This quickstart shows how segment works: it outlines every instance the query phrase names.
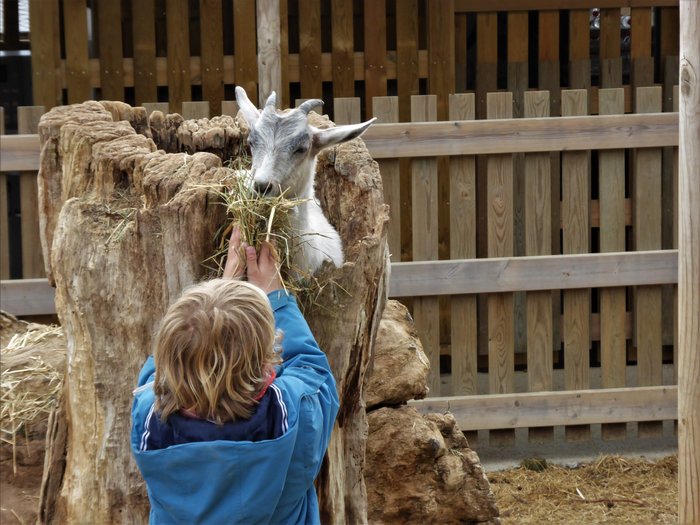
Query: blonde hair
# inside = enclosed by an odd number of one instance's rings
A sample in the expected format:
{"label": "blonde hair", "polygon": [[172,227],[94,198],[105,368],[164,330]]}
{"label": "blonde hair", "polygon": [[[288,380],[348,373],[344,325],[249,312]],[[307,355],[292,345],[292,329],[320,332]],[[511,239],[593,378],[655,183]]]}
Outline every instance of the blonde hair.
{"label": "blonde hair", "polygon": [[162,321],[157,335],[154,355],[156,367],[155,385],[156,407],[164,421],[173,413],[181,409],[193,409],[199,416],[222,424],[227,421],[249,418],[273,366],[281,362],[271,306],[263,291],[248,282],[225,279],[214,279],[189,288],[168,310]]}

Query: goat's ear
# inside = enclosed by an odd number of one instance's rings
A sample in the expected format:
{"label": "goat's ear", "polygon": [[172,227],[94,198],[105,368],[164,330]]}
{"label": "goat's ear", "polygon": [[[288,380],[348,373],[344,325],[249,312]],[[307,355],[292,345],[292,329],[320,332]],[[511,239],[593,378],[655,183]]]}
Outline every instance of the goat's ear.
{"label": "goat's ear", "polygon": [[347,125],[343,125],[327,129],[314,129],[313,134],[313,145],[317,152],[327,147],[346,142],[362,135],[377,118],[373,118],[370,120],[359,124]]}
{"label": "goat's ear", "polygon": [[248,98],[246,92],[242,87],[238,86],[235,89],[236,100],[245,120],[250,128],[254,127],[260,115],[259,111]]}

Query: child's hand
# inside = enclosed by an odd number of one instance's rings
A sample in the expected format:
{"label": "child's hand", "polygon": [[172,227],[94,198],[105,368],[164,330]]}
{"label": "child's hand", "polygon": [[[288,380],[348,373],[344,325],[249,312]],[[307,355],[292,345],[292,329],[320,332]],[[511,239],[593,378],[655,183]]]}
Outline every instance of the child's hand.
{"label": "child's hand", "polygon": [[258,255],[253,247],[247,246],[245,248],[247,263],[247,271],[248,281],[262,289],[266,294],[282,288],[280,277],[278,264],[274,256],[270,244],[266,242],[262,246]]}
{"label": "child's hand", "polygon": [[236,279],[240,279],[246,274],[246,260],[240,257],[241,251],[240,228],[236,223],[232,229],[231,235],[229,241],[227,260],[223,274],[223,278]]}

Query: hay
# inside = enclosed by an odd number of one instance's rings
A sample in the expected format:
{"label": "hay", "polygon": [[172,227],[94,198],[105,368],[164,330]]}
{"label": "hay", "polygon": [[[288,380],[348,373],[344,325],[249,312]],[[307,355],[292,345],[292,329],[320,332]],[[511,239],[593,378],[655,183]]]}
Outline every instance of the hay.
{"label": "hay", "polygon": [[1,364],[1,374],[0,389],[1,397],[0,420],[0,441],[12,446],[13,468],[16,473],[16,454],[18,443],[18,436],[23,436],[27,441],[32,427],[45,423],[56,404],[62,387],[65,367],[65,343],[62,329],[57,326],[17,323],[16,328],[25,328],[10,339],[7,345],[0,348]]}
{"label": "hay", "polygon": [[567,525],[612,523],[617,524],[677,524],[677,457],[673,456],[654,462],[643,459],[632,459],[615,456],[602,456],[594,462],[571,469],[548,464],[540,471],[529,467],[529,462],[517,469],[487,474],[502,516],[502,525],[526,525],[548,523]]}

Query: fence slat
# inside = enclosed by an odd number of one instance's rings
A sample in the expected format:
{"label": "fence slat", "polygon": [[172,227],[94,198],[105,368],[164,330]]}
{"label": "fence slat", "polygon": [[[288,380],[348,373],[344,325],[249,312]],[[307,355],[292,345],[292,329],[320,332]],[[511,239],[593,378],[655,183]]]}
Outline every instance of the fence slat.
{"label": "fence slat", "polygon": [[[0,279],[9,279],[10,274],[9,261],[9,242],[8,203],[7,180],[7,176],[4,171],[0,171]],[[5,134],[4,107],[0,106],[0,136]]]}
{"label": "fence slat", "polygon": [[[39,234],[39,213],[37,175],[36,171],[30,171],[20,173],[20,201],[22,253],[22,278],[29,278],[41,277],[45,275],[44,263]],[[33,106],[29,107],[18,107],[18,132],[24,134],[37,133],[39,120],[44,113],[44,106]]]}
{"label": "fence slat", "polygon": [[209,118],[210,112],[210,107],[208,101],[199,101],[195,102],[191,101],[184,101],[182,104],[182,117],[185,119],[192,119]]}
{"label": "fence slat", "polygon": [[345,97],[351,97],[355,96],[354,85],[354,65],[353,16],[353,3],[342,0],[331,0],[332,46],[332,72],[333,92],[334,98]]}
{"label": "fence slat", "polygon": [[190,73],[189,32],[189,12],[187,0],[166,0],[167,44],[167,73],[169,110],[174,113],[182,113],[182,103],[191,99]]}
{"label": "fence slat", "polygon": [[58,0],[30,0],[29,5],[29,11],[30,29],[32,37],[30,40],[32,61],[32,79],[33,101],[34,105],[42,105],[49,109],[62,103],[62,80],[60,74],[60,53],[59,4]]}
{"label": "fence slat", "polygon": [[155,12],[155,0],[141,0],[138,4],[138,13],[132,14],[133,32],[133,47],[134,51],[133,64],[134,87],[136,103],[141,104],[148,101],[157,101],[156,67]]}
{"label": "fence slat", "polygon": [[223,53],[222,0],[200,0],[200,21],[201,29],[200,33],[201,43],[201,78],[203,99],[209,102],[209,113],[206,117],[220,115],[221,109],[221,103],[224,97],[223,64]]}
{"label": "fence slat", "polygon": [[[396,73],[397,83],[397,92],[399,99],[400,122],[407,122],[411,120],[410,96],[419,95],[419,57],[418,42],[419,38],[418,27],[418,0],[397,0],[396,8],[397,26],[397,69]],[[405,185],[402,179],[402,187]],[[405,182],[408,182],[408,175]]]}
{"label": "fence slat", "polygon": [[65,80],[68,103],[80,103],[91,98],[91,91],[89,72],[88,49],[88,29],[86,0],[63,0],[63,11],[65,46]]}
{"label": "fence slat", "polygon": [[[611,252],[620,252],[625,250],[625,150],[608,150],[599,152],[600,253]],[[602,388],[624,387],[626,383],[627,343],[625,335],[624,319],[626,314],[626,289],[622,287],[613,287],[600,290],[601,332],[601,356]],[[623,114],[625,105],[623,88],[611,88],[599,90],[599,114],[604,115]],[[608,440],[625,438],[627,433],[626,425],[622,424],[603,425],[601,430],[602,438]]]}
{"label": "fence slat", "polygon": [[600,17],[600,74],[601,78],[600,85],[604,88],[616,88],[622,86],[622,66],[620,36],[620,8],[607,8],[601,10]]}
{"label": "fence slat", "polygon": [[374,96],[387,96],[387,71],[385,62],[387,57],[386,24],[386,0],[364,0],[364,59],[365,95],[367,100],[371,100]]}
{"label": "fence slat", "polygon": [[654,61],[651,55],[652,51],[652,9],[648,7],[631,8],[631,44],[630,48],[631,70],[631,75],[630,80],[632,87],[632,93],[636,98],[636,88],[643,86],[651,86],[654,81]]}
{"label": "fence slat", "polygon": [[[411,176],[412,182],[412,201],[413,259],[426,261],[436,259],[438,251],[438,209],[437,160],[433,158],[422,158],[412,160]],[[439,328],[439,311],[438,298],[434,296],[415,298],[413,306],[415,325],[423,344],[424,350],[430,362],[430,370],[428,380],[431,395],[440,395],[440,351]],[[426,96],[413,96],[411,100],[413,121],[436,120],[436,98],[433,94]]]}
{"label": "fence slat", "polygon": [[121,24],[114,22],[121,20],[122,15],[121,2],[102,2],[97,6],[98,24],[98,32],[100,52],[100,76],[101,98],[107,100],[115,100],[119,101],[124,99],[124,77]]}
{"label": "fence slat", "polygon": [[[589,154],[585,152],[562,152],[562,233],[563,243],[562,250],[564,254],[586,253],[590,252],[589,203],[590,199]],[[589,385],[590,315],[590,290],[584,289],[564,290],[563,296],[564,322],[563,331],[565,362],[565,386],[567,390],[587,389]],[[562,115],[567,116],[585,115],[587,111],[587,92],[583,90],[562,91]],[[590,439],[590,426],[567,426],[566,431],[566,439],[575,441]]]}
{"label": "fence slat", "polygon": [[[552,188],[551,157],[548,153],[525,154],[524,163],[524,222],[525,254],[531,256],[548,255],[552,253]],[[553,304],[551,291],[537,291],[526,293],[528,391],[532,392],[553,390]],[[549,117],[550,105],[549,93],[545,91],[524,93],[524,117]],[[529,442],[549,442],[553,437],[553,427],[529,428]]]}
{"label": "fence slat", "polygon": [[[492,155],[487,158],[487,257],[505,257],[513,255],[513,155],[502,155]],[[489,394],[499,394],[512,392],[514,387],[514,334],[515,326],[513,293],[488,294],[487,300],[488,320],[488,334]],[[507,119],[512,117],[512,93],[487,93],[487,118],[492,119]],[[511,430],[493,430],[489,436],[490,444],[513,444],[515,437]]]}
{"label": "fence slat", "polygon": [[538,54],[539,58],[538,71],[538,86],[540,90],[546,90],[550,92],[550,115],[557,116],[561,114],[561,98],[559,48],[559,13],[556,11],[539,11],[539,45]]}
{"label": "fence slat", "polygon": [[340,98],[335,98],[333,105],[334,110],[333,119],[334,123],[338,125],[351,124],[359,123],[361,120],[361,114],[360,99],[355,97],[342,97]]}
{"label": "fence slat", "polygon": [[[662,245],[662,161],[660,148],[648,148],[635,151],[633,174],[633,185],[635,208],[633,229],[635,249],[640,250],[660,249]],[[638,386],[661,385],[663,381],[662,374],[662,286],[636,286],[635,291],[635,330],[637,350]],[[639,113],[660,111],[662,103],[662,87],[638,87],[635,98],[636,104],[635,111]],[[661,422],[640,423],[638,431],[640,437],[656,437],[662,434]]]}
{"label": "fence slat", "polygon": [[300,71],[301,97],[307,99],[322,98],[321,46],[321,6],[319,0],[299,0],[299,53]]}
{"label": "fence slat", "polygon": [[[476,259],[476,171],[475,158],[471,156],[455,156],[450,158],[449,168],[450,180],[449,192],[450,196],[450,259]],[[456,295],[451,298],[451,334],[452,394],[477,394],[477,299],[475,295]],[[450,96],[450,108],[449,119],[454,120],[470,120],[475,118],[474,94],[457,94]]]}
{"label": "fence slat", "polygon": [[590,89],[591,85],[590,34],[590,16],[589,9],[572,9],[569,13],[569,87],[573,89]]}
{"label": "fence slat", "polygon": [[487,93],[497,92],[498,33],[497,14],[493,12],[485,12],[476,14],[477,35],[476,64],[476,104],[477,118],[482,119],[486,117]]}

